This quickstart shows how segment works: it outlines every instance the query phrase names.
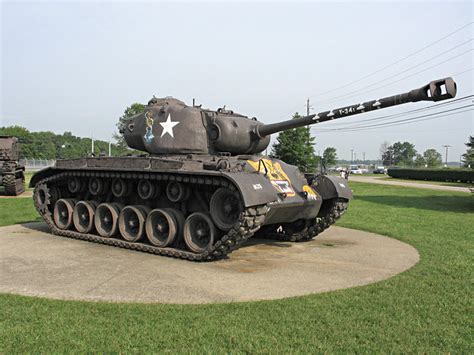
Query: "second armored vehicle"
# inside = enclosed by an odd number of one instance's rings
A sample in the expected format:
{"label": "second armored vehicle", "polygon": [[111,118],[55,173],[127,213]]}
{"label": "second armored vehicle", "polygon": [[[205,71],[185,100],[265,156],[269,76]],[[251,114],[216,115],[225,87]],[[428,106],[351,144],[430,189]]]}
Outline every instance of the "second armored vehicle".
{"label": "second armored vehicle", "polygon": [[290,129],[416,101],[437,101],[455,97],[456,85],[450,77],[405,93],[278,123],[264,124],[256,120],[224,109],[208,110],[186,104],[174,98],[152,98],[143,113],[131,118],[122,132],[129,147],[149,153],[143,156],[127,157],[97,157],[57,161],[56,166],[42,170],[32,177],[31,186],[35,187],[34,202],[38,211],[54,234],[141,251],[196,261],[213,260],[224,257],[254,235],[293,241],[310,240],[333,223],[346,209],[352,193],[345,180],[331,176],[319,175],[308,179],[294,166],[277,159],[259,155],[269,144],[271,134]]}
{"label": "second armored vehicle", "polygon": [[17,137],[5,136],[0,136],[0,186],[2,186],[3,184],[5,195],[16,196],[24,192],[24,185],[25,177],[24,175],[25,167],[18,162],[20,149]]}

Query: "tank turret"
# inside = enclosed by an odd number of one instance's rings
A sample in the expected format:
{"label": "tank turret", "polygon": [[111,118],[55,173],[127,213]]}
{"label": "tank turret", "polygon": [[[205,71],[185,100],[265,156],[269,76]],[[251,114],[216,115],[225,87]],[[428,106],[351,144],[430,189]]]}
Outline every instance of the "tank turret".
{"label": "tank turret", "polygon": [[433,81],[423,87],[404,93],[362,103],[347,106],[303,117],[270,124],[264,124],[252,118],[223,109],[209,110],[194,106],[188,106],[182,101],[169,97],[160,99],[154,98],[150,100],[143,114],[132,117],[126,126],[123,133],[127,144],[132,148],[145,151],[151,154],[207,154],[228,153],[232,155],[245,154],[256,154],[266,149],[270,141],[271,134],[290,129],[319,123],[411,102],[426,101],[439,101],[455,97],[456,93],[456,85],[453,79],[449,77]]}

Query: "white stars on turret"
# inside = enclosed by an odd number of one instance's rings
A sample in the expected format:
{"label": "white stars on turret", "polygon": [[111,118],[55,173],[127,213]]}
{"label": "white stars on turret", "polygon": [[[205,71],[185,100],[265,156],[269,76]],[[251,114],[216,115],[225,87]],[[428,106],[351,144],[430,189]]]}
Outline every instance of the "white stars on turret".
{"label": "white stars on turret", "polygon": [[160,124],[163,128],[163,130],[160,137],[162,137],[166,134],[168,134],[173,138],[174,138],[173,127],[179,124],[181,122],[175,122],[171,121],[171,116],[169,113],[167,120],[164,122],[160,122]]}

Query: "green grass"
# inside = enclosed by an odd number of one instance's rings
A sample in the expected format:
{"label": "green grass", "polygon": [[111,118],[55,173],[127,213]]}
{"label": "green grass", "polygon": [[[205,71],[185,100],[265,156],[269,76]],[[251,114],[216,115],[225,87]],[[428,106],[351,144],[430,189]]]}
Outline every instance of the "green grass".
{"label": "green grass", "polygon": [[[210,352],[322,352],[473,353],[473,249],[474,199],[468,194],[350,182],[356,193],[348,212],[338,225],[381,233],[409,243],[417,248],[421,256],[420,262],[413,268],[388,280],[366,286],[322,294],[274,301],[193,306],[149,304],[120,304],[61,301],[6,295],[0,295],[0,353],[23,352]],[[5,200],[0,200],[0,208],[3,212]]]}
{"label": "green grass", "polygon": [[28,187],[32,176],[35,172],[31,171],[25,171],[25,189],[29,190],[33,190]]}
{"label": "green grass", "polygon": [[40,217],[34,208],[31,198],[17,198],[13,197],[11,198],[4,198],[0,199],[0,226],[4,226],[8,225],[28,222],[35,221],[39,221]]}

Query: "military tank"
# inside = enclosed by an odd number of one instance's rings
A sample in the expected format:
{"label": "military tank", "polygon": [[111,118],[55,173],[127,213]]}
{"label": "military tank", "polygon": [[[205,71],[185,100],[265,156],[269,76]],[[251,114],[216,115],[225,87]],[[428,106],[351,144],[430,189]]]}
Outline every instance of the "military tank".
{"label": "military tank", "polygon": [[57,161],[55,166],[37,172],[31,179],[31,185],[34,189],[34,205],[52,232],[57,235],[167,256],[195,261],[215,260],[224,257],[255,235],[291,241],[305,241],[313,238],[336,221],[346,210],[353,193],[344,179],[319,174],[308,179],[297,167],[276,159],[259,155],[269,145],[270,135],[282,131],[411,102],[444,100],[455,97],[457,87],[451,78],[446,78],[405,93],[340,108],[278,123],[267,124],[223,108],[214,111],[193,106],[171,97],[151,99],[142,114],[130,118],[122,132],[129,147],[147,153],[139,156],[121,157],[90,157]]}
{"label": "military tank", "polygon": [[3,186],[5,195],[12,196],[17,196],[24,192],[24,188],[25,178],[24,174],[25,170],[24,166],[18,162],[20,150],[18,138],[10,136],[0,136],[0,186]]}

